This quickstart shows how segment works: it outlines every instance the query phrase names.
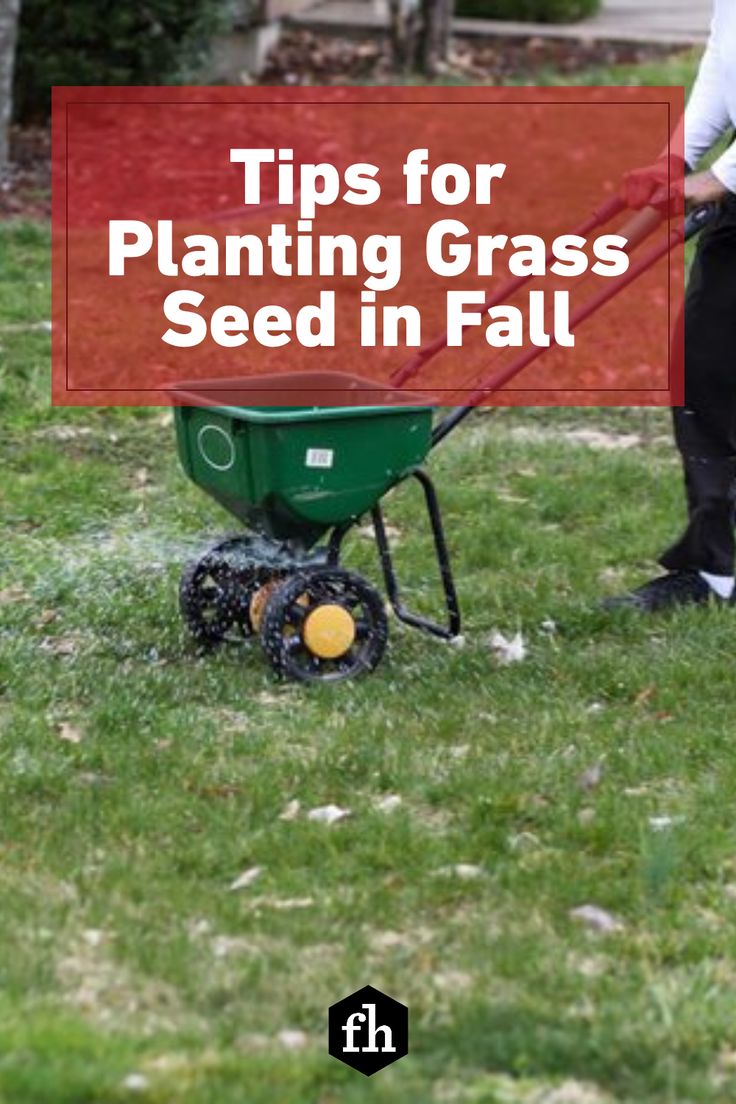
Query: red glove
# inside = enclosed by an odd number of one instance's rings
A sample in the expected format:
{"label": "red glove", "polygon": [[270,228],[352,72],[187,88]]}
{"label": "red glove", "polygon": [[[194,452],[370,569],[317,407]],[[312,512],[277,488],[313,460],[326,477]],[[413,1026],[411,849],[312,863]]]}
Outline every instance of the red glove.
{"label": "red glove", "polygon": [[687,167],[680,157],[673,155],[663,157],[651,165],[629,172],[624,179],[621,192],[622,197],[630,208],[640,210],[646,207],[654,207],[664,215],[675,217],[684,213],[683,177]]}

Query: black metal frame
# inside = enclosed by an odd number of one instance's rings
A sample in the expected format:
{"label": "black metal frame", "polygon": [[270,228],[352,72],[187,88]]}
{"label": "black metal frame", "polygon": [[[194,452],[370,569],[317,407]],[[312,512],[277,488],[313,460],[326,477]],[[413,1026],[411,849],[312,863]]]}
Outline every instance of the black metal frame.
{"label": "black metal frame", "polygon": [[[376,544],[388,599],[397,618],[404,623],[445,640],[450,640],[459,634],[461,626],[461,616],[437,494],[433,483],[426,471],[417,467],[404,478],[415,478],[422,488],[431,528],[448,621],[444,625],[411,611],[403,604],[380,502],[376,503],[371,512]],[[333,529],[329,539],[326,561],[331,565],[339,564],[341,544],[348,531],[357,523],[353,520]]]}

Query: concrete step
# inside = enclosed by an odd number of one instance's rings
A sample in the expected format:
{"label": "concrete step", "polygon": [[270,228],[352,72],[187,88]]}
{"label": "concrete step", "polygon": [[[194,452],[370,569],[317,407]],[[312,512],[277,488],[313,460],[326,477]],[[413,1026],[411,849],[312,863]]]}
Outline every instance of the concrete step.
{"label": "concrete step", "polygon": [[[459,35],[492,38],[528,38],[645,43],[678,47],[701,45],[707,41],[711,7],[710,0],[609,0],[597,16],[570,24],[549,24],[461,18],[453,19],[453,32]],[[319,0],[314,5],[290,17],[290,23],[326,33],[367,33],[380,31],[387,26],[387,8],[383,0]]]}

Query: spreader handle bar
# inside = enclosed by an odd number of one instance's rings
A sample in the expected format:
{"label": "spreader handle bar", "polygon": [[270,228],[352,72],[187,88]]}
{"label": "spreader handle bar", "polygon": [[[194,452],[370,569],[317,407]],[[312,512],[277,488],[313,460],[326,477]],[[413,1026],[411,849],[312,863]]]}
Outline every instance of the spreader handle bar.
{"label": "spreader handle bar", "polygon": [[[423,347],[400,367],[390,378],[391,385],[401,387],[412,378],[432,359],[447,346],[448,334],[445,332]],[[573,231],[574,236],[585,237],[598,227],[603,225],[625,209],[625,204],[619,196],[615,196],[602,203],[583,224]],[[533,279],[532,274],[511,278],[488,297],[480,309],[484,311],[506,301]],[[546,266],[555,261],[555,255],[551,247],[546,256]]]}
{"label": "spreader handle bar", "polygon": [[[682,228],[671,232],[666,242],[654,248],[627,272],[605,288],[575,312],[571,319],[571,329],[580,324],[642,275],[666,254],[695,236],[716,217],[719,209],[718,204],[708,204],[697,208],[689,214]],[[535,346],[516,357],[509,365],[476,389],[471,395],[467,404],[455,408],[437,424],[432,435],[432,447],[434,447],[474,410],[481,400],[501,388],[543,354],[548,348]]]}
{"label": "spreader handle bar", "polygon": [[[480,401],[497,391],[556,344],[553,339],[551,346],[544,347],[536,346],[524,352],[512,360],[510,364],[478,387],[471,395],[466,405],[457,407],[437,424],[432,435],[433,448],[476,408]],[[627,271],[579,308],[571,317],[571,330],[578,326],[643,274],[665,255],[683,242],[684,235],[681,229],[672,232],[666,242],[655,247]]]}

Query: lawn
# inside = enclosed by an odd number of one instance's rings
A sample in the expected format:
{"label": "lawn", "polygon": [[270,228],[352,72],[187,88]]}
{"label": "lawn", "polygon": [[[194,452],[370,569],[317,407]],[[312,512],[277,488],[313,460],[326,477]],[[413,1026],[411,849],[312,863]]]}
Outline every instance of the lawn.
{"label": "lawn", "polygon": [[[233,527],[224,514],[186,481],[177,464],[169,415],[163,411],[52,411],[48,405],[49,314],[48,231],[40,225],[0,227],[0,533],[0,1100],[5,1104],[431,1104],[714,1104],[736,1098],[736,888],[734,627],[730,611],[686,612],[657,622],[597,611],[598,598],[643,578],[681,520],[680,486],[665,413],[642,411],[481,412],[431,460],[444,505],[466,621],[464,647],[447,646],[391,624],[391,647],[377,674],[353,684],[302,688],[273,681],[256,646],[199,656],[179,622],[175,591],[183,564],[205,539]],[[410,1005],[411,1053],[369,1082],[326,1055],[327,1006],[368,982]],[[388,504],[409,600],[431,611],[435,580],[417,499],[401,490]],[[494,631],[525,638],[525,658],[504,667],[490,645]],[[374,547],[357,534],[346,559],[377,582]],[[596,932],[570,914],[586,904],[604,910],[612,930]],[[334,802],[351,814],[332,826],[308,820],[308,811]],[[229,888],[240,873],[261,868],[245,889]]]}

